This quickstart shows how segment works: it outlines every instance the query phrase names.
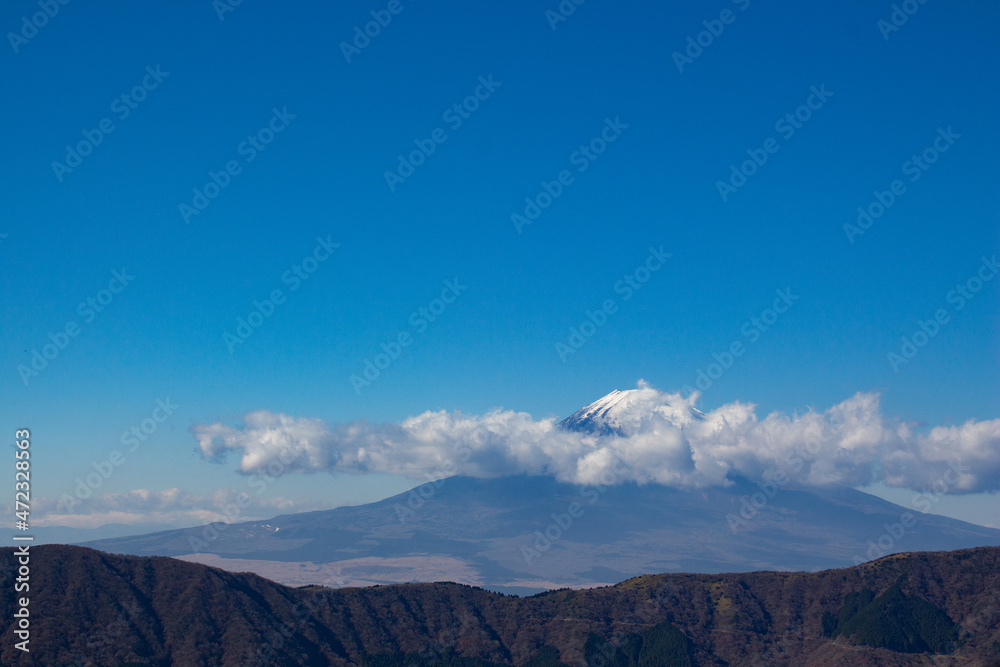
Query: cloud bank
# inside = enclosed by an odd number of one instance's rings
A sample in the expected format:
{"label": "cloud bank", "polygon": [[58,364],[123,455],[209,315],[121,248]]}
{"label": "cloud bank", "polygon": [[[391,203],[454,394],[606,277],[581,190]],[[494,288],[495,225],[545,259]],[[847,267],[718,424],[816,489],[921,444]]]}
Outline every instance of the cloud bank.
{"label": "cloud bank", "polygon": [[479,416],[443,411],[422,413],[397,424],[374,424],[363,421],[339,424],[263,411],[247,413],[241,425],[202,424],[191,427],[204,458],[220,462],[232,453],[239,457],[238,471],[246,475],[277,475],[308,472],[387,473],[425,480],[450,476],[495,477],[514,474],[547,475],[568,483],[595,484],[609,477],[620,480],[683,487],[726,485],[734,475],[757,479],[784,474],[794,483],[810,486],[858,486],[880,481],[892,486],[926,490],[947,478],[947,493],[967,493],[1000,490],[1000,418],[921,430],[913,424],[885,417],[881,412],[878,393],[860,393],[822,412],[811,410],[791,416],[775,412],[759,420],[753,403],[732,402],[705,414],[696,409],[697,394],[685,398],[677,393],[661,392],[641,382],[605,413],[592,418],[615,428],[612,434],[595,434],[563,429],[555,419],[535,419],[527,413],[498,409]]}

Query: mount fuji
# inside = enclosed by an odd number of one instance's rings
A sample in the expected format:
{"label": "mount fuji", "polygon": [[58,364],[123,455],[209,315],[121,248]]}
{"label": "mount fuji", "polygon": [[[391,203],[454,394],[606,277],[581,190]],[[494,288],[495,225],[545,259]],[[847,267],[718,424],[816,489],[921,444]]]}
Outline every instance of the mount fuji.
{"label": "mount fuji", "polygon": [[[848,566],[896,552],[949,550],[1000,545],[1000,531],[903,507],[851,488],[769,487],[760,481],[729,475],[728,485],[686,489],[630,482],[579,486],[544,476],[517,475],[490,479],[456,476],[423,484],[402,494],[369,504],[274,517],[268,520],[206,526],[88,542],[83,545],[123,554],[173,556],[236,571],[251,571],[286,584],[360,585],[447,580],[509,592],[523,593],[562,587],[584,587],[616,583],[639,574],[682,571],[708,573],[766,570],[815,570]],[[564,419],[559,428],[597,436],[627,436],[642,429],[646,419],[666,420],[681,430],[706,418],[685,399],[665,402],[640,385],[639,389],[613,392]]]}

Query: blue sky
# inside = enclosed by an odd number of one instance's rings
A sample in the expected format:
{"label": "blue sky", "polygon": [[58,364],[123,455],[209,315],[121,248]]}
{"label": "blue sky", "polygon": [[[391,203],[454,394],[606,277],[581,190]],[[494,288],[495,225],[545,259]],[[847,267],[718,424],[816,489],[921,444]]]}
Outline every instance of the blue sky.
{"label": "blue sky", "polygon": [[[737,400],[757,403],[760,413],[830,407],[859,391],[881,392],[883,413],[933,426],[1000,417],[998,283],[989,279],[958,311],[953,291],[997,253],[997,58],[992,35],[1000,9],[980,3],[926,3],[886,39],[877,22],[891,19],[892,3],[840,2],[585,3],[553,28],[545,13],[559,3],[434,4],[401,0],[387,25],[347,62],[341,45],[390,3],[308,3],[292,8],[247,0],[221,18],[210,0],[200,0],[155,7],[126,3],[68,3],[26,40],[8,41],[0,80],[13,101],[1,130],[6,150],[0,247],[3,431],[29,426],[36,437],[36,494],[57,498],[117,447],[122,433],[147,418],[166,397],[180,406],[99,490],[179,488],[195,493],[246,484],[231,468],[202,461],[189,428],[199,423],[235,423],[248,411],[261,409],[333,421],[392,421],[437,408],[478,414],[500,405],[541,417],[566,415],[615,388],[628,389],[641,377],[662,390],[680,390],[737,340],[747,350],[701,396],[703,410]],[[335,504],[367,501],[412,485],[401,478],[312,475],[283,478],[268,493]],[[887,357],[940,309],[949,317],[911,360],[894,369]],[[359,394],[350,379],[404,331],[413,341]],[[869,228],[850,242],[844,228],[898,179],[906,189]],[[573,179],[533,223],[518,230],[511,218],[566,170]],[[555,347],[609,298],[616,308],[579,349],[561,359]],[[278,288],[284,301],[232,351],[223,338]],[[724,201],[717,184],[769,141],[778,149]],[[384,175],[437,131],[444,138],[405,181],[390,189]],[[743,328],[775,303],[775,290],[790,290],[799,299],[752,343]],[[80,331],[36,376],[18,371],[70,322]],[[627,301],[616,286],[661,247],[671,255]],[[113,127],[71,173],[53,166],[105,120]],[[188,221],[179,210],[230,164],[236,166],[216,198]],[[123,269],[135,276],[91,321],[84,307]],[[295,289],[290,274],[317,250],[317,237],[340,245]],[[35,2],[15,2],[0,11],[4,33],[22,32],[22,18],[41,11]],[[674,56],[703,30],[723,30],[679,71]],[[451,280],[465,287],[424,330],[419,323]],[[914,180],[911,161],[944,134],[948,148]],[[790,135],[775,123],[811,100],[815,107]],[[577,153],[610,125],[615,139],[591,160]],[[446,111],[463,102],[476,107],[457,123]]]}

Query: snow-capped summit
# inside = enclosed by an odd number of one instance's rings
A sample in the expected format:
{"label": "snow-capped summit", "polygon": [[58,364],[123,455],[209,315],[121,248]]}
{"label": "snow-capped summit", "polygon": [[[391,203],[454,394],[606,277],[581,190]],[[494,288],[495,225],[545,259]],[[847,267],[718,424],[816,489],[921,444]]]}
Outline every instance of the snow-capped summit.
{"label": "snow-capped summit", "polygon": [[605,435],[617,434],[621,436],[620,429],[621,425],[612,413],[612,410],[616,404],[625,399],[627,393],[615,388],[611,393],[584,407],[562,421],[559,425],[566,429]]}
{"label": "snow-capped summit", "polygon": [[693,422],[704,419],[705,414],[693,407],[693,398],[685,399],[678,394],[666,394],[656,390],[640,379],[636,389],[622,391],[617,389],[579,410],[561,422],[560,426],[566,429],[598,435],[609,435],[628,436],[649,425],[649,421],[658,419],[663,420],[678,428],[684,428]]}

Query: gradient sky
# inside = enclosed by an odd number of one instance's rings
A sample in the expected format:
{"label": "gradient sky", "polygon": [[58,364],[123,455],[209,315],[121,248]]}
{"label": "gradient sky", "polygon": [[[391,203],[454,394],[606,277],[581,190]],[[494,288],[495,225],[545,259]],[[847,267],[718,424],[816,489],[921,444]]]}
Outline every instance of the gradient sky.
{"label": "gradient sky", "polygon": [[[347,63],[341,45],[389,2],[302,3],[292,7],[248,0],[220,16],[210,0],[163,4],[70,2],[25,42],[7,36],[0,81],[8,93],[0,232],[1,430],[33,429],[35,494],[58,498],[117,447],[121,433],[151,416],[159,398],[180,406],[99,490],[105,492],[176,487],[195,493],[246,486],[231,466],[204,462],[188,429],[199,422],[238,422],[246,411],[262,409],[336,421],[395,421],[431,409],[482,413],[498,405],[540,417],[564,415],[641,377],[662,390],[681,390],[734,341],[749,341],[742,328],[787,289],[800,298],[700,398],[704,410],[735,400],[757,403],[760,412],[824,409],[860,391],[880,391],[885,414],[932,425],[1000,417],[1000,280],[990,280],[959,312],[947,295],[998,253],[998,85],[995,34],[1000,8],[993,4],[928,2],[886,39],[877,22],[891,19],[892,2],[778,2],[585,3],[553,28],[545,14],[558,2],[429,3],[400,0],[401,11]],[[413,485],[399,478],[314,475],[283,478],[268,493],[330,505],[369,501]],[[360,396],[349,381],[402,330],[414,341]],[[907,189],[865,233],[849,241],[843,227],[897,178]],[[886,356],[943,307],[950,318],[910,362],[894,370]],[[619,307],[585,344],[563,362],[555,346],[608,298]],[[564,169],[574,178],[537,220],[518,231],[510,218]],[[384,174],[440,127],[447,137],[414,173],[390,191]],[[780,148],[724,202],[716,185],[771,137]],[[223,337],[277,288],[287,299],[232,352]],[[232,160],[241,171],[187,224],[178,209]],[[27,384],[18,369],[71,321],[80,332]],[[627,302],[614,286],[660,247],[673,256]],[[315,250],[317,236],[341,244],[296,291],[281,277]],[[422,333],[409,319],[455,279],[468,288]],[[52,166],[107,117],[115,128],[68,174]],[[733,21],[680,72],[673,57],[725,10]],[[122,267],[135,277],[91,322],[78,305],[99,294]],[[914,182],[903,166],[949,130],[960,137]],[[274,108],[295,116],[251,162],[241,144],[271,122]],[[774,123],[807,102],[813,87],[833,93],[790,137]],[[608,118],[628,126],[581,172],[575,151],[601,134]],[[475,92],[481,77],[499,84],[457,128],[443,113]],[[0,9],[3,32],[19,32],[38,4],[19,0]],[[127,114],[116,100],[149,78],[147,67],[168,74]],[[983,522],[991,518],[961,498],[952,513]]]}

